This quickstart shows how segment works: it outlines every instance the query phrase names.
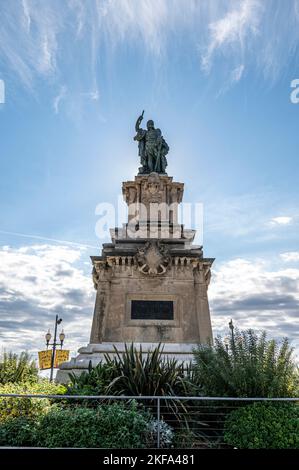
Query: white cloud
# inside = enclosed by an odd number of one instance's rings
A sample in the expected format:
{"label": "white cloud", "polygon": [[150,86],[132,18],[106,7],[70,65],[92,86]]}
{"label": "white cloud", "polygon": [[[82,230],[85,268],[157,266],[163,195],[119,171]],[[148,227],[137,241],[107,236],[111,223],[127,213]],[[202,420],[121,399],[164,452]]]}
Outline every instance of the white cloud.
{"label": "white cloud", "polygon": [[268,331],[270,336],[279,337],[288,336],[299,344],[297,334],[299,327],[299,269],[281,268],[274,270],[270,268],[268,263],[263,259],[257,259],[251,260],[241,258],[222,263],[219,267],[215,268],[209,291],[213,324],[215,331],[223,332],[226,328],[231,317],[240,329],[251,328]]}
{"label": "white cloud", "polygon": [[[63,326],[66,333],[66,346],[75,354],[78,348],[88,342],[93,312],[95,293],[90,275],[83,272],[87,263],[84,259],[86,250],[60,245],[39,244],[31,246],[25,246],[15,249],[5,245],[0,251],[0,339],[3,347],[17,351],[27,349],[34,353],[44,347],[44,335],[49,327],[53,330],[53,320],[56,313],[63,317]],[[271,269],[264,259],[251,260],[239,258],[223,263],[214,269],[209,294],[214,332],[224,332],[231,317],[239,328],[252,328],[268,330],[270,336],[281,337],[286,336],[295,339],[299,328],[299,269],[281,267],[275,270]],[[282,261],[288,261],[299,257],[297,252],[281,253]]]}
{"label": "white cloud", "polygon": [[280,217],[275,217],[271,219],[270,223],[273,225],[286,225],[290,224],[293,220],[293,218],[288,216],[278,216]]}
{"label": "white cloud", "polygon": [[86,251],[82,248],[73,248],[61,245],[40,244],[31,246],[25,246],[15,249],[5,246],[0,251],[0,318],[2,347],[15,350],[28,349],[34,352],[44,347],[43,340],[46,329],[51,328],[56,313],[63,317],[64,329],[67,335],[67,341],[66,346],[75,351],[81,345],[87,342],[92,318],[94,298],[94,291],[91,278],[85,274],[78,264]]}
{"label": "white cloud", "polygon": [[296,251],[292,252],[288,252],[280,254],[281,259],[286,262],[295,262],[299,261],[299,251]]}
{"label": "white cloud", "polygon": [[202,56],[202,65],[205,70],[209,70],[215,53],[223,48],[236,46],[242,50],[244,50],[247,38],[258,33],[262,13],[261,2],[257,0],[245,0],[241,2],[238,2],[236,6],[228,10],[226,14],[220,19],[209,24],[210,38],[206,53]]}

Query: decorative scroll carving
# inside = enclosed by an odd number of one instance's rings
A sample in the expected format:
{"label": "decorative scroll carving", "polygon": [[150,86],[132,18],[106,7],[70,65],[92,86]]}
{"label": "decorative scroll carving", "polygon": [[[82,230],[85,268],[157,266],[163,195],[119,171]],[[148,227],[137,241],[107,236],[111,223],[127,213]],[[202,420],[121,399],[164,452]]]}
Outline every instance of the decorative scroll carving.
{"label": "decorative scroll carving", "polygon": [[99,282],[104,279],[105,275],[106,267],[106,262],[104,261],[98,261],[94,264],[92,272],[92,276],[94,287],[97,290]]}
{"label": "decorative scroll carving", "polygon": [[170,261],[170,257],[168,251],[164,245],[161,242],[151,241],[145,244],[144,248],[140,248],[136,254],[136,258],[138,269],[142,274],[149,275],[163,275],[166,271]]}
{"label": "decorative scroll carving", "polygon": [[206,285],[209,286],[211,278],[211,266],[209,265],[205,265],[204,268],[204,276]]}

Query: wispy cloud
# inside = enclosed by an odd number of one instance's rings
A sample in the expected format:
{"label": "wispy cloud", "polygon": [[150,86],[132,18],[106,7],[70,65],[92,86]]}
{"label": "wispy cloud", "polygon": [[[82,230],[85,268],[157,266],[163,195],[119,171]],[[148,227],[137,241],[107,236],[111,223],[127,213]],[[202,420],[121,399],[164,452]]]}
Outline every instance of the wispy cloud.
{"label": "wispy cloud", "polygon": [[227,92],[230,88],[240,81],[243,75],[245,67],[244,64],[240,64],[240,65],[233,69],[229,75],[228,79],[227,79],[222,87],[217,94],[217,98],[218,97],[222,95]]}
{"label": "wispy cloud", "polygon": [[94,101],[98,101],[100,97],[100,94],[98,89],[97,88],[93,90],[88,92],[82,93],[82,96],[85,96],[89,98]]}
{"label": "wispy cloud", "polygon": [[[276,79],[287,64],[296,61],[299,35],[298,0],[290,0],[286,2],[265,2],[261,0],[222,0],[204,1],[185,0],[182,6],[182,0],[110,0],[71,0],[64,2],[57,0],[17,0],[13,2],[2,2],[1,11],[0,46],[0,64],[7,66],[26,88],[34,90],[40,76],[56,88],[64,83],[71,92],[75,82],[80,93],[89,86],[94,99],[98,99],[98,67],[102,65],[101,59],[106,51],[111,61],[114,53],[129,47],[133,48],[145,57],[153,59],[153,65],[168,61],[171,51],[171,58],[181,51],[180,44],[187,46],[189,55],[200,52],[202,68],[207,72],[217,71],[223,73],[222,65],[225,64],[225,76],[221,79],[231,84],[240,82],[245,69],[255,69],[267,79]],[[80,75],[81,48],[84,48],[85,74]],[[66,72],[77,69],[76,80]],[[66,61],[70,65],[65,68]]]}
{"label": "wispy cloud", "polygon": [[292,217],[288,216],[279,216],[271,219],[270,223],[273,225],[288,225],[292,223],[293,219]]}
{"label": "wispy cloud", "polygon": [[56,96],[55,97],[53,101],[53,107],[55,114],[58,114],[59,110],[60,103],[65,96],[66,96],[67,88],[66,86],[61,86],[58,95]]}
{"label": "wispy cloud", "polygon": [[245,66],[243,65],[245,64],[241,64],[232,71],[231,76],[231,82],[234,83],[238,82],[242,78]]}
{"label": "wispy cloud", "polygon": [[50,242],[52,242],[60,244],[64,244],[74,246],[81,248],[95,248],[97,249],[98,247],[91,245],[69,241],[41,236],[30,234],[0,230],[0,233],[3,234],[8,235],[35,240]]}
{"label": "wispy cloud", "polygon": [[34,88],[34,83],[36,76],[42,76],[46,77],[54,73],[56,69],[56,58],[58,45],[57,40],[58,33],[61,29],[63,22],[63,10],[61,6],[56,14],[53,1],[52,5],[48,2],[38,3],[32,0],[23,0],[15,2],[7,2],[1,6],[0,52],[0,59],[2,63],[6,63],[26,87],[30,89]]}
{"label": "wispy cloud", "polygon": [[[262,16],[262,5],[260,1],[256,0],[245,0],[241,2],[233,2],[234,6],[233,8],[229,8],[225,15],[216,21],[212,21],[209,25],[209,43],[206,51],[202,57],[202,65],[205,70],[209,71],[211,66],[214,55],[218,52],[223,52],[224,47],[232,49],[236,47],[243,53],[245,49],[247,40],[253,35],[257,35]],[[232,5],[231,1],[227,4]]]}
{"label": "wispy cloud", "polygon": [[30,32],[31,23],[31,19],[30,15],[29,6],[27,0],[22,0],[22,5],[23,9],[24,19],[25,22],[27,27],[27,31]]}

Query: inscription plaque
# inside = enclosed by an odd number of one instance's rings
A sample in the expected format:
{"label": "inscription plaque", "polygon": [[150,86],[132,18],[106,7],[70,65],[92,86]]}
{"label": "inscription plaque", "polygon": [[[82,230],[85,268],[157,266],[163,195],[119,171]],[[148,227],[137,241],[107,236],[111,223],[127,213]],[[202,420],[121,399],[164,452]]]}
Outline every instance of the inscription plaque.
{"label": "inscription plaque", "polygon": [[131,300],[131,319],[140,320],[173,320],[173,301],[162,301],[140,300]]}

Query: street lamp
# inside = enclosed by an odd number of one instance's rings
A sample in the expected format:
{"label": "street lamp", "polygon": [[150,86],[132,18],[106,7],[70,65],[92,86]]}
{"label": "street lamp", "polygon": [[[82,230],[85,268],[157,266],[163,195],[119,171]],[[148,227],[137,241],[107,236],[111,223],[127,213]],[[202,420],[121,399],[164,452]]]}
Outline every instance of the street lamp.
{"label": "street lamp", "polygon": [[62,349],[63,344],[65,337],[64,331],[63,328],[59,336],[61,349]]}
{"label": "street lamp", "polygon": [[227,354],[229,350],[229,345],[230,341],[229,340],[229,336],[225,336],[224,339],[224,343]]}
{"label": "street lamp", "polygon": [[[62,318],[58,318],[58,315],[56,315],[55,322],[54,334],[54,338],[53,343],[50,343],[51,337],[52,337],[49,329],[47,333],[45,336],[47,349],[48,349],[49,345],[52,346],[51,364],[50,381],[51,382],[53,381],[53,377],[54,365],[56,348],[59,344],[57,341],[57,326],[62,323]],[[61,350],[65,337],[64,331],[62,330],[59,336]]]}
{"label": "street lamp", "polygon": [[232,345],[233,352],[235,352],[235,342],[234,329],[233,320],[231,319],[229,323],[229,327],[231,331]]}
{"label": "street lamp", "polygon": [[51,338],[51,334],[49,329],[47,333],[45,336],[47,348],[48,350],[49,343]]}

